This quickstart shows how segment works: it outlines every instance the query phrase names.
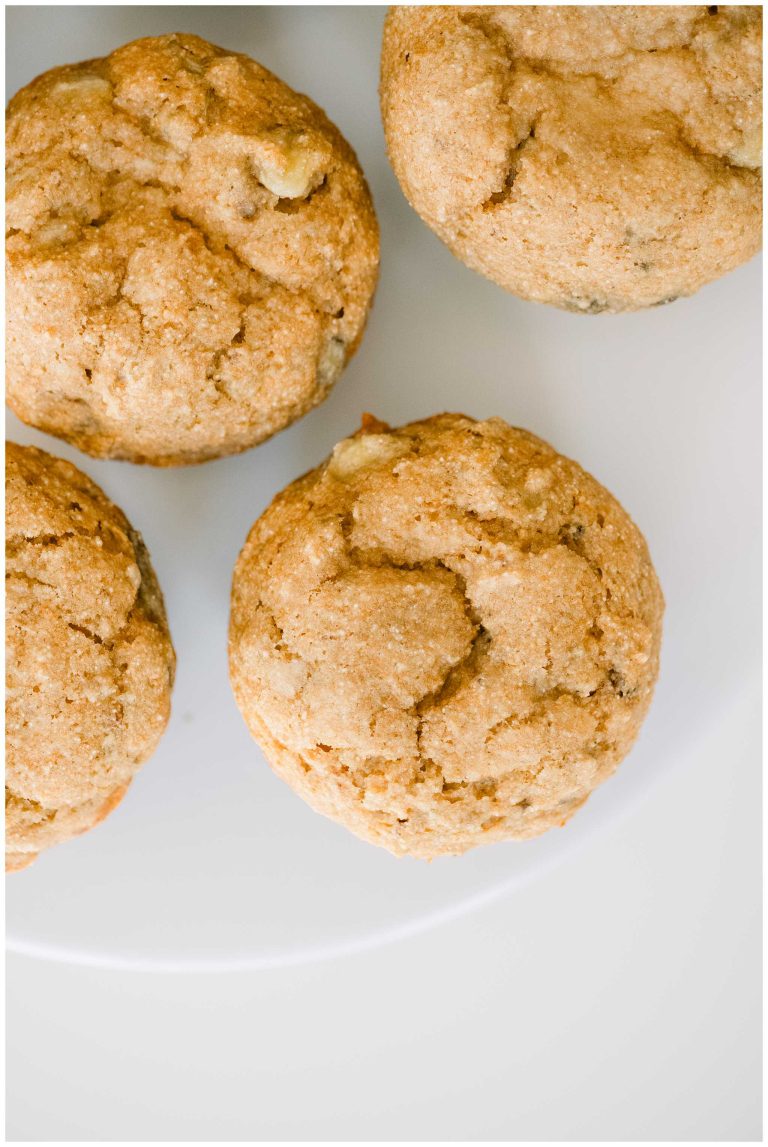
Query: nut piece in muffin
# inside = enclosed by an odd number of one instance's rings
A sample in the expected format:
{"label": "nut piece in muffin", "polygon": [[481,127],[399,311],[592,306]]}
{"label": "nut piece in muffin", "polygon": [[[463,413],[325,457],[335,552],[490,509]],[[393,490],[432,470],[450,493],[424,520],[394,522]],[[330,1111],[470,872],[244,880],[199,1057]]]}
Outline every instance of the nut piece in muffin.
{"label": "nut piece in muffin", "polygon": [[518,296],[584,313],[629,311],[674,300],[735,268],[758,251],[761,243],[762,40],[760,6],[490,6],[392,7],[384,29],[380,95],[389,154],[404,193],[420,216],[464,263]]}
{"label": "nut piece in muffin", "polygon": [[367,418],[360,433],[338,444],[329,460],[282,491],[252,529],[235,567],[230,628],[230,673],[237,704],[271,765],[311,806],[393,853],[425,858],[459,853],[484,842],[532,837],[566,822],[628,753],[647,712],[658,671],[663,599],[644,539],[621,506],[595,479],[539,439],[496,418],[481,422],[447,413],[394,430]]}
{"label": "nut piece in muffin", "polygon": [[101,490],[75,467],[35,448],[6,444],[6,868],[23,869],[43,849],[92,828],[119,803],[136,771],[155,749],[168,720],[175,661],[161,594],[143,541]]}
{"label": "nut piece in muffin", "polygon": [[24,421],[67,440],[91,455],[164,465],[193,463],[244,450],[267,438],[322,401],[359,344],[376,283],[378,263],[378,228],[366,182],[352,150],[319,108],[246,56],[223,50],[191,35],[168,35],[131,42],[102,59],[50,70],[20,91],[9,104],[7,127],[7,392],[10,405]]}

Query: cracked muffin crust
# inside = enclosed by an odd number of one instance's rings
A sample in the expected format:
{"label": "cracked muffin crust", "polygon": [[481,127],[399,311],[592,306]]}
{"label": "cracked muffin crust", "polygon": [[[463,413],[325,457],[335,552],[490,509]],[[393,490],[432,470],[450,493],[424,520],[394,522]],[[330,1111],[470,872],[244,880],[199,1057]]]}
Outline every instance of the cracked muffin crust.
{"label": "cracked muffin crust", "polygon": [[517,295],[584,313],[627,311],[674,300],[738,266],[758,251],[761,243],[761,138],[762,134],[761,9],[757,6],[514,6],[396,7],[389,10],[384,31],[380,95],[389,156],[405,195],[422,218],[463,262]]}
{"label": "cracked muffin crust", "polygon": [[72,465],[34,448],[6,444],[6,868],[25,868],[41,850],[93,827],[119,803],[137,769],[155,748],[168,720],[175,663],[162,597],[142,539],[96,485]]}
{"label": "cracked muffin crust", "polygon": [[237,704],[271,765],[312,807],[394,853],[426,858],[461,852],[483,842],[531,837],[566,821],[628,753],[648,708],[658,670],[663,599],[644,539],[617,501],[583,470],[539,439],[496,418],[483,422],[447,413],[394,430],[366,416],[360,433],[338,444],[329,460],[282,491],[252,529],[235,567],[230,626],[230,673]]}
{"label": "cracked muffin crust", "polygon": [[20,91],[9,104],[7,130],[7,387],[9,404],[22,419],[93,454],[161,465],[191,463],[245,450],[284,427],[324,399],[361,339],[378,272],[378,228],[367,186],[353,151],[320,109],[249,58],[217,48],[192,35],[170,35],[131,42],[104,58],[51,70]]}

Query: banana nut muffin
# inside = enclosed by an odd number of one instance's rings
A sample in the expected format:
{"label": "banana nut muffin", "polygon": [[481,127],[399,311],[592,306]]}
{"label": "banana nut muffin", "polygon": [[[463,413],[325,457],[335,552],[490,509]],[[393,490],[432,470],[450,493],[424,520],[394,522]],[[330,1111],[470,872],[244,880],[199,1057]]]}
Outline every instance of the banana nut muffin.
{"label": "banana nut muffin", "polygon": [[249,727],[274,769],[313,807],[394,853],[426,858],[460,852],[483,842],[531,837],[566,821],[628,753],[647,711],[658,670],[663,599],[644,539],[617,501],[582,469],[537,438],[496,418],[483,422],[447,413],[394,430],[368,417],[360,433],[340,443],[327,462],[287,487],[254,525],[235,568],[230,629],[230,671],[236,700]]}
{"label": "banana nut muffin", "polygon": [[102,59],[50,70],[20,91],[9,104],[7,132],[7,389],[10,406],[24,420],[94,455],[165,465],[197,462],[249,448],[290,423],[324,398],[361,339],[378,272],[378,229],[368,189],[353,151],[320,109],[248,57],[219,49],[192,35],[168,35],[131,42]]}
{"label": "banana nut muffin", "polygon": [[750,258],[761,245],[762,42],[760,6],[490,6],[392,7],[386,21],[382,53],[381,104],[390,158],[405,195],[422,218],[463,262],[519,296],[586,313],[629,311],[686,296]]}
{"label": "banana nut muffin", "polygon": [[154,751],[168,719],[175,661],[160,591],[142,540],[102,491],[75,467],[34,448],[6,444],[6,866],[10,869],[24,868],[43,849],[93,827],[118,804],[139,766]]}

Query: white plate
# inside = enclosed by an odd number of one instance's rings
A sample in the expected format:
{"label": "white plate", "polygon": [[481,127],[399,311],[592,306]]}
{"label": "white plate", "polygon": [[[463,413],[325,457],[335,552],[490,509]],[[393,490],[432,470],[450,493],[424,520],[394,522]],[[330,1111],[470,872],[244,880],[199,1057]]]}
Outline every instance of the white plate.
{"label": "white plate", "polygon": [[[95,478],[144,534],[165,593],[179,664],[172,719],[160,749],[139,775],[119,809],[98,830],[54,850],[8,881],[7,916],[11,948],[74,962],[168,970],[273,966],[359,949],[420,929],[487,900],[538,874],[642,797],[664,800],[663,779],[742,695],[759,672],[760,268],[755,261],[690,299],[635,315],[580,317],[519,301],[469,271],[449,254],[406,205],[386,161],[377,104],[377,66],[383,10],[355,8],[17,8],[9,10],[8,80],[11,92],[48,66],[105,53],[135,36],[175,30],[192,31],[252,55],[322,105],[356,148],[371,185],[383,231],[382,279],[363,348],[325,405],[270,442],[240,457],[188,469],[161,471],[118,463],[99,463],[10,419],[9,436],[69,458]],[[565,828],[532,842],[489,846],[461,858],[425,863],[395,860],[313,813],[271,773],[239,718],[227,681],[226,635],[231,568],[249,527],[279,489],[318,461],[370,411],[395,424],[443,410],[501,416],[542,436],[593,472],[623,503],[647,535],[667,599],[662,681],[638,746],[617,774]]]}

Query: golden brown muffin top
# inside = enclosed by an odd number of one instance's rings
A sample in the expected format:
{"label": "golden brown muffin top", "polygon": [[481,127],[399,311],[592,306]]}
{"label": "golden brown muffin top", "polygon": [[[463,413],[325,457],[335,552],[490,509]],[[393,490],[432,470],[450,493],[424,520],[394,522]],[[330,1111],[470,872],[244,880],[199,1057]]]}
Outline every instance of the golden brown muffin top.
{"label": "golden brown muffin top", "polygon": [[70,464],[34,448],[6,444],[6,782],[8,851],[34,851],[95,821],[107,801],[126,785],[155,748],[168,719],[175,661],[161,594],[143,544],[122,513],[91,480]]}
{"label": "golden brown muffin top", "polygon": [[389,154],[405,194],[422,217],[465,263],[521,296],[587,312],[633,310],[689,293],[753,255],[761,242],[762,14],[758,6],[490,6],[392,7],[387,18],[383,45],[381,97]]}
{"label": "golden brown muffin top", "polygon": [[241,710],[272,763],[312,804],[393,851],[426,856],[462,850],[484,840],[531,835],[566,819],[627,752],[646,712],[657,673],[663,601],[645,542],[623,509],[594,479],[539,439],[496,418],[480,423],[459,415],[442,415],[395,430],[370,420],[359,434],[338,444],[328,462],[287,488],[256,523],[236,564],[229,647],[233,685]]}
{"label": "golden brown muffin top", "polygon": [[51,70],[20,91],[9,105],[7,205],[9,285],[9,400],[21,417],[96,454],[162,463],[197,461],[244,449],[273,433],[323,399],[360,340],[378,272],[378,231],[369,193],[352,150],[321,110],[254,61],[189,35],[169,35],[131,42],[104,58]]}

